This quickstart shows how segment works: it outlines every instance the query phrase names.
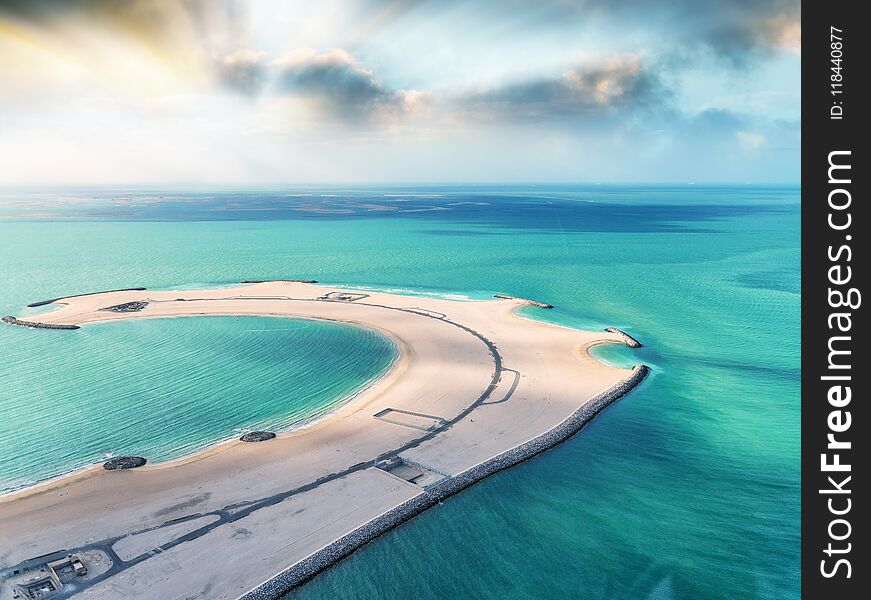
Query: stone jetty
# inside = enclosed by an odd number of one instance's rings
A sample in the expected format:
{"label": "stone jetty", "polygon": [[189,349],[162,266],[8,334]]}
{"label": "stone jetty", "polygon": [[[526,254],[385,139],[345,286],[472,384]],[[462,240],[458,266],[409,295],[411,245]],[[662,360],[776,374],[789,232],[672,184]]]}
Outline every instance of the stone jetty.
{"label": "stone jetty", "polygon": [[273,439],[277,436],[274,432],[266,431],[254,431],[243,434],[239,439],[244,442],[260,442],[269,440]]}
{"label": "stone jetty", "polygon": [[505,294],[495,294],[494,297],[501,299],[508,299],[521,300],[533,306],[541,308],[550,309],[554,308],[553,305],[548,304],[541,302],[517,297]]}
{"label": "stone jetty", "polygon": [[1,319],[4,323],[31,328],[63,330],[75,330],[81,328],[77,325],[71,325],[53,324],[37,322],[33,321],[21,320],[13,316],[5,316]]}
{"label": "stone jetty", "polygon": [[[110,574],[81,588],[82,596],[140,598],[215,597],[230,600],[252,589],[250,597],[276,598],[375,537],[477,481],[558,444],[643,378],[646,368],[627,369],[585,358],[592,347],[623,342],[617,334],[560,327],[517,315],[525,300],[466,300],[277,282],[248,287],[132,292],[63,300],[57,310],[32,318],[52,324],[79,324],[141,318],[217,315],[257,315],[321,320],[357,326],[403,341],[395,367],[348,403],[348,409],[289,435],[279,435],[267,444],[240,443],[196,454],[196,458],[119,474],[98,467],[48,483],[51,493],[16,492],[0,503],[0,521],[7,564],[66,547],[76,553],[110,549],[125,538],[149,532],[135,561],[120,561]],[[119,314],[99,309],[145,298],[151,303],[141,313]],[[366,296],[364,301],[322,301],[330,293]],[[385,410],[408,412],[410,419],[387,421],[377,416]],[[191,525],[179,529],[165,523],[171,506],[173,517]],[[225,561],[203,561],[202,556],[232,556],[232,566]],[[199,519],[213,513],[220,517],[207,523]],[[94,514],[99,515],[99,532],[94,530]]]}
{"label": "stone jetty", "polygon": [[613,333],[619,335],[627,346],[633,348],[639,348],[643,347],[642,343],[623,331],[617,328],[613,327],[610,327],[603,329],[607,332]]}
{"label": "stone jetty", "polygon": [[103,463],[103,468],[107,470],[120,470],[131,469],[143,466],[147,463],[147,458],[136,456],[120,456],[111,459]]}
{"label": "stone jetty", "polygon": [[246,284],[255,284],[262,283],[279,282],[296,283],[315,284],[319,282],[317,280],[307,279],[262,279],[258,280],[244,280],[240,282]]}

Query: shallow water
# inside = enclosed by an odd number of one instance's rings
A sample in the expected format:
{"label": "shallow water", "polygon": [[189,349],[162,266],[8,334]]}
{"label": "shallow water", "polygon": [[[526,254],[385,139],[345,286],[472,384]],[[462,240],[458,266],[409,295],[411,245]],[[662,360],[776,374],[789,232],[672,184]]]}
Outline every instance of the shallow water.
{"label": "shallow water", "polygon": [[134,454],[159,462],[178,457],[252,429],[285,430],[308,422],[336,408],[338,402],[361,388],[389,367],[396,352],[392,341],[372,331],[320,321],[258,317],[186,317],[91,324],[72,332],[3,327],[4,360],[0,368],[0,404],[3,408],[3,424],[0,430],[0,490],[9,490],[70,471],[113,455]]}
{"label": "shallow water", "polygon": [[[249,278],[313,278],[326,282],[479,297],[502,292],[555,304],[555,310],[528,309],[527,315],[574,327],[620,327],[643,341],[643,349],[600,348],[603,359],[621,364],[647,362],[654,370],[643,386],[604,412],[580,434],[555,449],[477,485],[379,539],[314,580],[296,595],[307,600],[342,598],[536,598],[769,599],[799,596],[799,240],[799,189],[794,187],[604,186],[539,188],[459,188],[259,191],[250,193],[106,190],[29,196],[11,195],[0,201],[0,214],[33,221],[0,220],[0,311],[17,315],[28,301],[70,293],[128,286],[164,287],[192,282],[227,283]],[[5,357],[15,328],[0,328],[0,345]],[[54,223],[36,216],[49,197]],[[26,410],[14,396],[3,401],[2,410]],[[267,391],[253,376],[248,382],[253,390]],[[155,195],[174,196],[161,202],[145,201]],[[336,212],[312,213],[312,204]]]}

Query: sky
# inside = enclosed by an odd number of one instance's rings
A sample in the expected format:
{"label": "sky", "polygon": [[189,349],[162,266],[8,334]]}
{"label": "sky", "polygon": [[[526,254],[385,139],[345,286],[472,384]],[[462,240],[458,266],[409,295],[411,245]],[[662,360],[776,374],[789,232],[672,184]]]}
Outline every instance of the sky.
{"label": "sky", "polygon": [[800,176],[800,3],[790,0],[29,0],[0,0],[0,185],[235,184],[328,183],[586,183],[601,182],[796,183]]}

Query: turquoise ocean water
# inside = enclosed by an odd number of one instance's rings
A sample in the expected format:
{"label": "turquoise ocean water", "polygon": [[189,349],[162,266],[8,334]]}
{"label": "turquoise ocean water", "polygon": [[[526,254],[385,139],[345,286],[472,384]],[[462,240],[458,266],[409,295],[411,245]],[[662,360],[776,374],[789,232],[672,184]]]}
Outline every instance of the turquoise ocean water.
{"label": "turquoise ocean water", "polygon": [[[477,297],[503,292],[555,304],[553,312],[529,308],[529,316],[577,327],[621,326],[647,344],[641,351],[608,346],[597,350],[600,359],[619,364],[648,363],[654,375],[565,444],[467,490],[362,549],[294,594],[302,599],[396,598],[773,599],[799,596],[799,223],[799,188],[667,186],[488,187],[399,189],[213,190],[93,190],[5,193],[0,198],[0,313],[22,315],[28,302],[65,294],[128,286],[167,287],[224,284],[248,278],[312,277],[323,282]],[[314,417],[385,369],[395,352],[385,339],[348,327],[288,320],[207,318],[103,324],[72,333],[0,328],[0,484],[14,485],[100,455],[146,447],[149,456],[170,456],[262,423],[291,425]],[[119,429],[137,409],[172,395],[183,398],[177,407]],[[71,432],[104,441],[87,445],[87,456],[76,454]],[[340,370],[323,360],[341,348]],[[21,450],[21,439],[44,440]]]}
{"label": "turquoise ocean water", "polygon": [[191,317],[94,324],[60,336],[44,336],[45,330],[3,327],[0,402],[4,421],[0,431],[0,485],[9,490],[103,460],[109,455],[135,454],[157,462],[181,456],[252,429],[286,430],[322,416],[389,366],[395,353],[392,341],[369,330],[317,321],[254,317]]}

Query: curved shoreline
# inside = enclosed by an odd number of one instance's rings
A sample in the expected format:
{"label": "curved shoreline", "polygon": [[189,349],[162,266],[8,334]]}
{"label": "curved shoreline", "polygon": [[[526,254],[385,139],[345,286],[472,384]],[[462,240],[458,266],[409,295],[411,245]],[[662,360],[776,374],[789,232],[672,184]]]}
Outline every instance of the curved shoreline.
{"label": "curved shoreline", "polygon": [[636,365],[628,378],[614,385],[586,403],[564,421],[547,432],[485,461],[461,473],[426,488],[424,493],[378,516],[240,596],[236,600],[277,600],[380,536],[408,521],[447,498],[498,472],[514,466],[554,447],[565,441],[577,433],[596,416],[611,404],[627,394],[640,384],[650,372],[646,365]]}
{"label": "curved shoreline", "polygon": [[[358,410],[353,404],[372,388],[391,377],[397,377],[407,366],[407,343],[384,330],[374,330],[379,334],[384,336],[394,347],[394,356],[384,370],[358,389],[332,402],[325,411],[313,414],[307,420],[287,426],[275,428],[276,438],[282,439],[319,426],[346,410]],[[87,478],[99,473],[106,458],[101,458],[94,462],[79,466],[58,474],[11,489],[0,491],[0,504],[33,495],[48,492],[70,482]],[[147,457],[149,463],[139,469],[152,471],[160,469],[179,467],[223,451],[241,442],[240,437],[242,428],[235,428],[233,432],[177,456],[160,460],[153,460]],[[373,327],[366,327],[358,323],[303,317],[290,317],[279,315],[249,315],[267,318],[319,321],[329,323],[339,323],[345,326],[372,331]],[[197,318],[190,315],[175,316],[137,317],[144,319]],[[111,321],[96,321],[87,325],[111,324]],[[231,318],[233,314],[212,314],[211,316]],[[56,327],[41,327],[47,329],[56,329]],[[81,329],[76,326],[72,329]]]}
{"label": "curved shoreline", "polygon": [[[354,409],[354,402],[377,384],[391,376],[397,376],[406,365],[407,359],[407,343],[384,330],[375,330],[394,344],[396,350],[394,358],[384,371],[359,389],[333,403],[332,408],[313,416],[313,418],[286,428],[282,427],[275,428],[276,437],[280,439],[319,426],[343,411]],[[40,494],[62,486],[69,481],[88,477],[99,472],[107,459],[104,458],[22,486],[0,492],[0,502],[22,498],[32,494]],[[153,460],[149,458],[147,466],[141,468],[152,470],[177,467],[207,457],[241,441],[238,430],[233,433],[178,456],[161,460]],[[289,317],[281,315],[255,315],[266,318],[270,318],[320,321],[371,330],[374,328],[351,322],[302,317]],[[602,341],[584,349],[585,354],[595,361],[603,362],[590,352],[593,348],[615,342]],[[139,319],[197,318],[195,315],[163,316],[135,316]],[[570,327],[529,318],[518,314],[519,318],[568,330],[577,330]],[[55,329],[81,329],[81,326],[53,327],[49,324],[36,323],[36,328]],[[214,313],[207,316],[224,317],[229,318],[235,316],[231,313],[224,314]],[[95,321],[87,325],[111,324],[111,321]],[[645,365],[636,365],[646,369],[644,377],[650,369]]]}
{"label": "curved shoreline", "polygon": [[[372,291],[338,296],[335,287],[289,282],[271,282],[226,289],[130,292],[67,299],[58,310],[40,317],[49,324],[74,325],[123,319],[218,315],[254,315],[335,321],[379,331],[400,345],[401,365],[313,426],[281,435],[266,444],[249,444],[235,438],[178,460],[126,471],[86,470],[0,499],[0,541],[7,563],[67,547],[72,552],[101,552],[113,558],[114,566],[79,590],[83,597],[153,598],[198,595],[225,600],[294,587],[378,535],[475,482],[545,450],[574,434],[597,413],[638,384],[647,372],[646,366],[630,370],[602,363],[589,353],[593,346],[627,341],[616,333],[577,330],[523,317],[515,311],[528,303],[523,299],[453,300]],[[147,530],[156,547],[140,556],[120,559],[111,546]],[[172,523],[211,516],[210,522],[183,535],[172,534]],[[147,302],[139,313],[101,310],[125,302]],[[233,570],[224,569],[210,557],[216,552],[236,555]],[[243,541],[252,535],[259,541],[250,546]],[[229,533],[247,531],[241,539]]]}

